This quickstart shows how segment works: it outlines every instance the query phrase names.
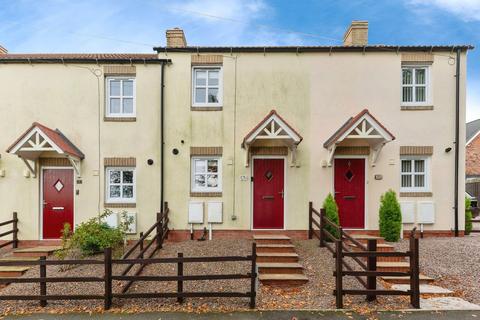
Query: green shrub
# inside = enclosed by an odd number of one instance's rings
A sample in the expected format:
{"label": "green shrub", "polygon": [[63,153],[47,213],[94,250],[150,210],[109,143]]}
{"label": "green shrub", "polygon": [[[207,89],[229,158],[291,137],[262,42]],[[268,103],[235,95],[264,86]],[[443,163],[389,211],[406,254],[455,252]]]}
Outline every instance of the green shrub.
{"label": "green shrub", "polygon": [[465,197],[465,235],[467,235],[471,233],[473,227],[472,223],[473,215],[472,217],[471,205],[471,201],[469,198]]}
{"label": "green shrub", "polygon": [[[323,207],[325,210],[325,214],[328,219],[334,223],[338,225],[339,225],[339,220],[338,207],[334,198],[332,194],[328,194],[323,203]],[[339,237],[339,233],[337,229],[333,227],[328,224],[325,224],[325,229],[334,236],[334,237],[338,239]],[[330,241],[331,240],[327,237],[326,236],[326,241]]]}
{"label": "green shrub", "polygon": [[379,213],[379,217],[380,235],[386,239],[384,240],[391,242],[395,242],[399,240],[400,236],[402,221],[402,216],[401,212],[400,205],[396,197],[396,193],[392,190],[389,190],[381,196],[380,202],[381,202]]}
{"label": "green shrub", "polygon": [[104,219],[113,212],[109,210],[105,210],[103,213],[78,225],[72,234],[70,224],[65,224],[62,233],[62,237],[63,249],[56,256],[60,258],[68,256],[72,251],[79,250],[83,256],[87,256],[102,252],[106,248],[111,247],[114,251],[122,248],[126,240],[126,232],[132,220],[128,220],[125,212],[120,215],[122,215],[121,222],[118,227],[114,228],[107,225]]}

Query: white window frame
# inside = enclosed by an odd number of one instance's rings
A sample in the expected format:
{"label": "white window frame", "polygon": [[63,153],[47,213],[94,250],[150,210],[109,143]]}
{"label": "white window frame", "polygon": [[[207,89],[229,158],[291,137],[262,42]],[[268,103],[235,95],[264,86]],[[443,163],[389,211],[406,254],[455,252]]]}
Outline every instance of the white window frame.
{"label": "white window frame", "polygon": [[[126,117],[136,117],[136,78],[129,76],[110,76],[106,78],[106,113],[107,117],[125,118]],[[110,82],[116,80],[129,80],[133,81],[133,96],[123,96],[123,82],[121,83],[120,90],[120,96],[111,96],[110,91]],[[110,98],[120,98],[120,105],[121,111],[123,108],[123,98],[133,98],[133,108],[132,113],[122,113],[124,112],[116,113],[112,113],[110,110]]]}
{"label": "white window frame", "polygon": [[[223,104],[223,66],[198,66],[196,67],[192,67],[192,82],[191,80],[192,88],[192,107],[217,107],[221,108]],[[208,103],[208,73],[207,76],[207,83],[205,87],[206,89],[206,103],[196,103],[196,95],[195,76],[195,72],[199,70],[203,70],[208,71],[214,69],[219,71],[218,97],[218,102],[212,103]]]}
{"label": "white window frame", "polygon": [[[107,167],[106,170],[106,189],[105,187],[106,201],[108,203],[136,203],[136,167]],[[120,185],[120,189],[122,190],[122,186],[125,185],[122,181],[123,175],[123,171],[133,171],[133,184],[125,184],[128,185],[133,185],[133,198],[122,198],[124,197],[116,198],[110,198],[110,188],[112,184],[110,181],[110,171],[122,171],[121,180],[119,184],[116,183],[112,185]]]}
{"label": "white window frame", "polygon": [[[431,70],[431,66],[427,65],[402,65],[400,76],[400,80],[401,88],[400,92],[401,106],[423,106],[432,105],[431,96],[432,87],[431,82],[431,75],[430,77]],[[415,87],[420,85],[415,85],[415,69],[425,69],[425,97],[425,101],[421,102],[415,102],[416,96]],[[403,85],[403,69],[413,69],[412,80],[412,85]],[[403,102],[403,87],[412,87],[412,92],[413,102]]]}
{"label": "white window frame", "polygon": [[[200,192],[209,193],[218,192],[222,192],[222,158],[219,156],[191,156],[191,192]],[[207,161],[210,160],[214,160],[218,161],[218,187],[195,187],[195,174],[196,176],[195,167],[195,160],[203,160]]]}
{"label": "white window frame", "polygon": [[[401,156],[400,161],[400,192],[429,192],[431,191],[430,187],[431,185],[430,181],[431,177],[430,164],[430,157],[426,156]],[[414,187],[414,177],[416,173],[414,171],[414,160],[424,160],[424,173],[423,171],[424,176],[425,186],[423,187]],[[402,183],[402,175],[410,175],[412,178],[411,183],[412,181],[412,187],[402,187],[401,183]],[[402,161],[405,160],[411,161],[411,173],[402,173]]]}

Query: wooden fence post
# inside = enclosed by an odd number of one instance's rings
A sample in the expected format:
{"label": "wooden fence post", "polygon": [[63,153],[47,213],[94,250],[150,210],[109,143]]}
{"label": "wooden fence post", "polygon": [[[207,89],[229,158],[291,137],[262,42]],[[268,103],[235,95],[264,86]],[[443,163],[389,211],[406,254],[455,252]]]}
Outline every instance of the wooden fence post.
{"label": "wooden fence post", "polygon": [[[179,277],[183,276],[183,263],[180,259],[177,264],[177,274]],[[179,279],[177,282],[177,293],[183,293],[183,280]],[[184,302],[184,298],[179,296],[177,297],[177,301],[178,303],[182,303]],[[183,258],[183,253],[178,253],[178,258]]]}
{"label": "wooden fence post", "polygon": [[410,281],[411,301],[411,305],[415,308],[420,309],[420,290],[419,267],[419,240],[416,236],[413,230],[410,236]]}
{"label": "wooden fence post", "polygon": [[324,220],[325,214],[325,210],[326,209],[322,208],[320,210],[320,223],[319,238],[320,243],[319,246],[321,247],[325,247],[325,236],[324,232],[325,224]]}
{"label": "wooden fence post", "polygon": [[308,221],[308,238],[311,239],[312,239],[313,235],[313,227],[312,218],[313,220],[312,213],[313,204],[310,200],[309,204]]}
{"label": "wooden fence post", "polygon": [[251,276],[251,280],[250,301],[250,309],[254,309],[256,305],[256,280],[257,276],[256,253],[256,242],[252,243],[252,255]]}
{"label": "wooden fence post", "polygon": [[162,246],[163,230],[163,214],[162,212],[158,212],[157,215],[157,231],[156,229],[157,234],[156,241],[157,245],[161,250]]}
{"label": "wooden fence post", "polygon": [[[142,259],[144,259],[144,254],[142,253],[144,248],[144,244],[142,240],[139,244],[139,248],[140,252],[141,253],[139,258]],[[142,233],[141,231],[139,235],[140,237],[140,239],[142,239],[144,235],[143,231]]]}
{"label": "wooden fence post", "polygon": [[105,248],[104,251],[104,268],[105,272],[104,279],[105,283],[104,296],[104,309],[106,310],[110,309],[112,302],[112,249],[110,248]]}
{"label": "wooden fence post", "polygon": [[18,217],[17,212],[13,212],[13,247],[14,249],[18,247]]}
{"label": "wooden fence post", "polygon": [[[376,271],[377,267],[377,257],[375,256],[368,256],[367,259],[367,271]],[[370,290],[376,290],[376,276],[367,276],[367,289]],[[368,239],[367,247],[367,251],[372,252],[376,252],[377,250],[377,240],[375,239]],[[371,294],[367,294],[366,300],[368,301],[372,301],[376,300],[376,295],[377,294],[373,293]]]}
{"label": "wooden fence post", "polygon": [[[47,274],[45,260],[46,262],[46,258],[45,256],[41,256],[39,260],[40,264],[39,263],[40,271],[40,276],[41,280],[46,280]],[[41,283],[40,281],[40,295],[42,296],[46,296],[47,294],[47,285],[46,281],[42,281]],[[44,308],[47,304],[47,300],[45,299],[41,299],[40,302],[40,306]]]}
{"label": "wooden fence post", "polygon": [[335,258],[336,280],[336,308],[339,309],[343,309],[343,282],[343,270],[342,259],[343,261],[342,252],[342,242],[341,240],[337,240],[336,239],[335,244],[336,249],[335,254],[336,260]]}

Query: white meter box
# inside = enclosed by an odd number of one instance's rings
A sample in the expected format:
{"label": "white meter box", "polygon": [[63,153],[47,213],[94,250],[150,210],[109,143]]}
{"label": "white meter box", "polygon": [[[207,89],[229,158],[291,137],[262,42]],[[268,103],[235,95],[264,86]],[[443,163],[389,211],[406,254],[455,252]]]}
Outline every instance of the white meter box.
{"label": "white meter box", "polygon": [[207,203],[208,207],[208,223],[222,223],[223,221],[223,203],[218,201],[210,201]]}
{"label": "white meter box", "polygon": [[191,224],[201,224],[203,223],[204,215],[204,202],[192,201],[189,204],[189,213],[188,222]]}
{"label": "white meter box", "polygon": [[435,211],[434,202],[430,201],[419,201],[418,204],[418,223],[425,224],[433,224],[435,221]]}
{"label": "white meter box", "polygon": [[415,222],[415,202],[411,201],[403,201],[405,202],[400,202],[401,211],[402,215],[402,223],[406,224],[410,224]]}

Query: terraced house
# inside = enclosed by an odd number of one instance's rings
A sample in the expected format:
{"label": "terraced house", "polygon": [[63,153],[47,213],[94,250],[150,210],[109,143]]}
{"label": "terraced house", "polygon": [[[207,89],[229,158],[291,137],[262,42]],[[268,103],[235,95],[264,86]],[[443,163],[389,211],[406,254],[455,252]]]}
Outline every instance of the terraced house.
{"label": "terraced house", "polygon": [[[368,45],[368,22],[354,21],[345,33],[343,46],[237,47],[189,47],[182,29],[167,30],[166,47],[155,47],[156,54],[12,54],[5,51],[0,54],[1,108],[0,212],[3,221],[13,211],[18,212],[21,227],[20,238],[29,240],[56,239],[64,222],[75,224],[95,215],[104,208],[111,208],[114,212],[127,211],[136,219],[132,234],[144,230],[153,223],[162,203],[169,201],[171,239],[197,238],[204,228],[210,228],[214,237],[245,237],[253,230],[281,231],[295,237],[306,237],[308,225],[308,202],[313,201],[319,207],[328,193],[334,194],[339,207],[341,225],[345,228],[377,232],[380,195],[389,189],[395,190],[400,198],[405,230],[418,225],[426,235],[462,234],[464,227],[465,99],[467,45],[421,46]],[[112,215],[108,223],[117,224],[117,215]]]}

